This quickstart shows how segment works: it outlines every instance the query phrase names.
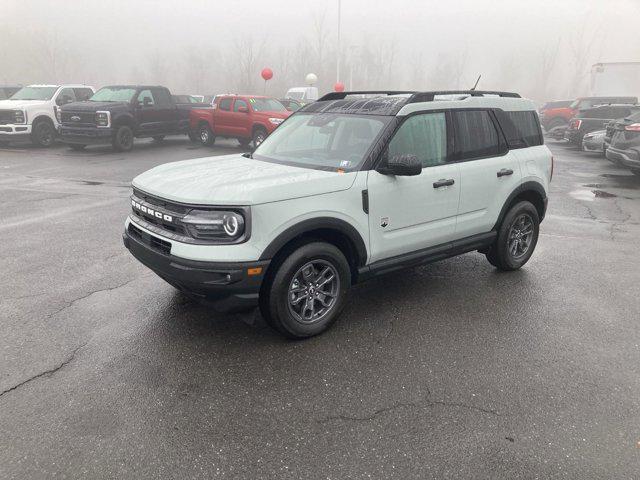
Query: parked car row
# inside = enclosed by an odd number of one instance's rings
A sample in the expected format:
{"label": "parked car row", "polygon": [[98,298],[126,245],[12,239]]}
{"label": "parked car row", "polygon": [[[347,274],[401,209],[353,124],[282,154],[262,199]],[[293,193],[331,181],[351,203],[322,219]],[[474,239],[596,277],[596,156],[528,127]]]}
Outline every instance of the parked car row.
{"label": "parked car row", "polygon": [[167,135],[188,135],[192,141],[198,141],[206,145],[212,145],[216,138],[236,138],[243,147],[257,146],[290,114],[304,105],[303,101],[289,98],[281,100],[264,96],[227,94],[211,96],[211,104],[205,96],[185,95],[173,95],[166,87],[150,85],[115,85],[103,87],[97,91],[92,87],[84,85],[32,85],[25,87],[0,87],[0,93],[11,98],[0,100],[0,143],[27,140],[40,147],[48,147],[58,140],[76,150],[81,150],[90,145],[111,145],[117,151],[129,151],[133,146],[134,138],[152,138],[159,143]]}

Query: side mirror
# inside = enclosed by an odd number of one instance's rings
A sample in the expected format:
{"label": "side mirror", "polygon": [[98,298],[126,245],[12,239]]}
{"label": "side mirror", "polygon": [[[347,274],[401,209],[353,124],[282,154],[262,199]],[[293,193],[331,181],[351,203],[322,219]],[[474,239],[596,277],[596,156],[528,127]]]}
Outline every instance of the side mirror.
{"label": "side mirror", "polygon": [[422,171],[422,164],[416,155],[396,155],[387,160],[387,163],[378,168],[378,172],[386,175],[405,176],[413,176],[420,175]]}
{"label": "side mirror", "polygon": [[243,113],[249,113],[249,111],[247,107],[243,106],[242,106],[238,108],[238,112]]}

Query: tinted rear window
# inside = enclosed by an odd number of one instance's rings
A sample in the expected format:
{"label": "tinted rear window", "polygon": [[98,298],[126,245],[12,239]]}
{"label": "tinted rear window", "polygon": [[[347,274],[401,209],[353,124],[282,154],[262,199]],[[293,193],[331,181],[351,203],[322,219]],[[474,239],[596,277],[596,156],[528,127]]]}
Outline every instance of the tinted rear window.
{"label": "tinted rear window", "polygon": [[535,112],[531,111],[510,111],[512,112],[496,111],[502,129],[506,137],[509,148],[514,149],[535,146],[543,144],[543,139],[539,125],[539,121]]}
{"label": "tinted rear window", "polygon": [[499,135],[488,111],[452,111],[455,135],[455,148],[454,159],[459,160],[477,158],[503,154],[504,147]]}

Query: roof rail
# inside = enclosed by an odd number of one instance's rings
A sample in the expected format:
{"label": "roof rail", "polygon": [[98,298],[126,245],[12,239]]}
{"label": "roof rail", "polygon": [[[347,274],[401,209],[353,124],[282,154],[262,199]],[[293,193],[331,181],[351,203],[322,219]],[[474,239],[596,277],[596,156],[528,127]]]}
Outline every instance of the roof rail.
{"label": "roof rail", "polygon": [[385,91],[355,91],[333,92],[328,93],[317,100],[320,101],[326,101],[341,100],[345,98],[349,95],[389,95],[412,94],[416,94],[416,91]]}
{"label": "roof rail", "polygon": [[512,92],[494,91],[464,90],[452,90],[450,91],[416,92],[408,99],[407,103],[429,102],[434,101],[435,96],[452,95],[467,95],[477,97],[488,95],[503,97],[518,98],[522,97],[517,93]]}

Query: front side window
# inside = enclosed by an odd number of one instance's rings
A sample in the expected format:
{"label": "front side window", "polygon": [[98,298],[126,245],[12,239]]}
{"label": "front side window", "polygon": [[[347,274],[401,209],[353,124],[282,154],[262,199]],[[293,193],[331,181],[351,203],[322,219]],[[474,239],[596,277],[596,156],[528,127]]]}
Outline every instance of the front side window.
{"label": "front side window", "polygon": [[141,105],[146,105],[151,106],[155,104],[153,96],[151,90],[147,89],[148,90],[142,90],[138,95],[137,100],[140,106]]}
{"label": "front side window", "polygon": [[11,100],[51,100],[58,89],[58,87],[25,87],[21,89],[11,97]]}
{"label": "front side window", "polygon": [[319,114],[296,113],[276,129],[254,152],[253,158],[264,161],[331,171],[353,171],[358,169],[363,162],[367,153],[384,127],[393,117],[376,116],[372,115],[332,114],[327,113]]}
{"label": "front side window", "polygon": [[253,110],[257,112],[266,111],[272,112],[279,111],[286,111],[286,108],[278,101],[274,99],[270,98],[250,98],[249,101],[251,103]]}
{"label": "front side window", "polygon": [[488,111],[483,110],[473,111],[459,111],[453,110],[452,114],[455,134],[454,139],[454,158],[457,160],[480,158],[497,155],[504,153],[504,149],[505,145],[501,145],[500,137]]}
{"label": "front side window", "polygon": [[169,106],[172,104],[170,95],[167,90],[161,89],[153,89],[153,96],[157,104],[161,106]]}
{"label": "front side window", "polygon": [[388,157],[407,155],[415,155],[422,163],[423,168],[444,164],[447,158],[447,137],[446,118],[444,113],[431,113],[410,116],[400,127],[389,144],[388,151]]}
{"label": "front side window", "polygon": [[104,87],[97,91],[89,100],[97,102],[131,102],[134,97],[136,90],[132,88],[120,87]]}

